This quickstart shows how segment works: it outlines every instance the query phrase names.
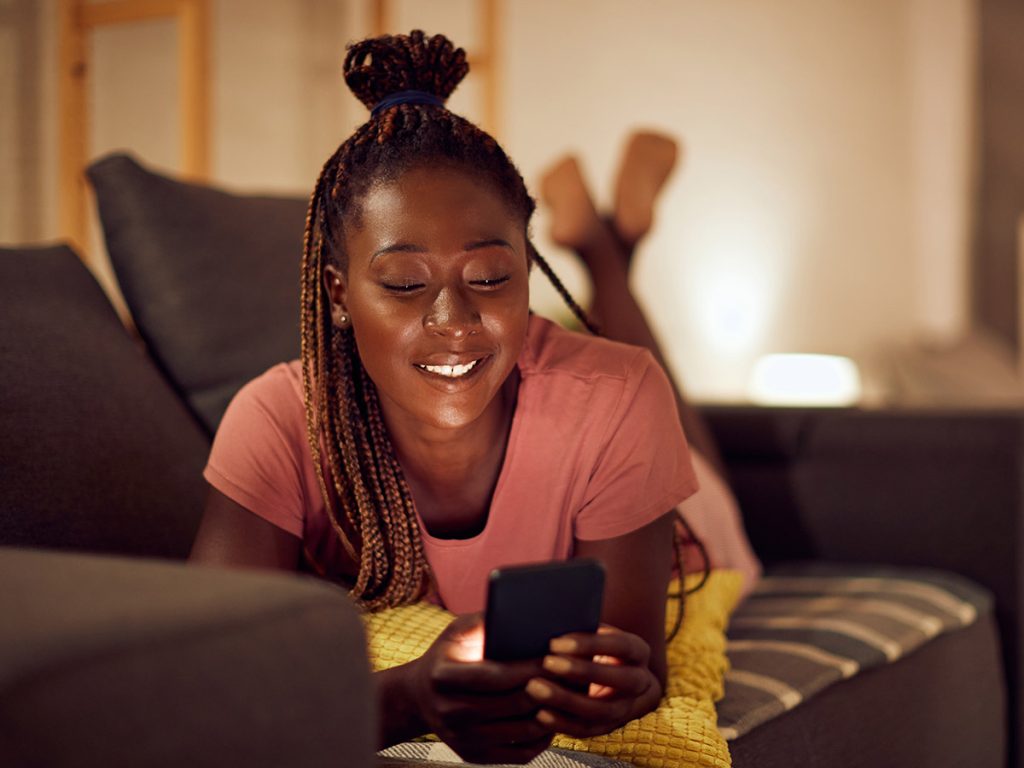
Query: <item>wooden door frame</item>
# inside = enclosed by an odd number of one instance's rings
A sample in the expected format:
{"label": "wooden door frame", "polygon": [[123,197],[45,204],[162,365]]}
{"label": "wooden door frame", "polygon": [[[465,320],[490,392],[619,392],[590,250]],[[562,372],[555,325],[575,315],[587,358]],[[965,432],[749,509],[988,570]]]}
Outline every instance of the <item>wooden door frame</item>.
{"label": "wooden door frame", "polygon": [[90,139],[91,113],[88,92],[92,62],[90,34],[97,28],[155,19],[177,20],[178,34],[177,56],[179,79],[179,103],[181,138],[181,170],[184,176],[205,181],[209,173],[210,118],[209,95],[209,0],[108,0],[91,4],[82,0],[58,0],[57,22],[59,125],[59,227],[61,235],[84,255],[88,241],[88,190],[84,176]]}

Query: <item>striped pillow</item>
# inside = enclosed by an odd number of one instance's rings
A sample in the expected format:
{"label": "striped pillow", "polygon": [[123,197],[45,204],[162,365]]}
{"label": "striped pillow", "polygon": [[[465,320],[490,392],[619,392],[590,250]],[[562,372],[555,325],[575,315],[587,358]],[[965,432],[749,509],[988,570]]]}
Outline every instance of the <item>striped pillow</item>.
{"label": "striped pillow", "polygon": [[991,611],[991,597],[978,586],[947,572],[809,563],[772,570],[733,615],[727,634],[727,652],[732,668],[725,675],[725,696],[717,705],[719,729],[727,740],[733,740],[812,697],[820,691],[863,670],[891,663],[941,634],[969,626],[982,614]]}

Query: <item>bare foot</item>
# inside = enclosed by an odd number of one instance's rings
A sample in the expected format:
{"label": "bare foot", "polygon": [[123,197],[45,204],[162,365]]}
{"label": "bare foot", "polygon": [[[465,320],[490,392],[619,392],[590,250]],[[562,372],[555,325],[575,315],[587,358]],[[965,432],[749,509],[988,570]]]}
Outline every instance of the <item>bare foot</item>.
{"label": "bare foot", "polygon": [[678,150],[676,142],[670,137],[650,132],[637,132],[630,137],[623,156],[616,185],[613,221],[617,233],[625,246],[630,249],[650,230],[653,220],[654,204],[661,189],[671,173],[677,160]]}
{"label": "bare foot", "polygon": [[551,237],[557,244],[580,253],[585,252],[601,234],[604,225],[597,213],[588,191],[577,161],[573,156],[567,156],[546,171],[541,180],[541,197],[551,210]]}

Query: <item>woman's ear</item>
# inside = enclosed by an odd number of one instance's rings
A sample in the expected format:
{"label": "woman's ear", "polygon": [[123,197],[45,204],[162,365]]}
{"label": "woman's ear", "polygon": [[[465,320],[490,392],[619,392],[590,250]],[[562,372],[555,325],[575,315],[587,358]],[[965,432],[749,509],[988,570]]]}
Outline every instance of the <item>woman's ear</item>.
{"label": "woman's ear", "polygon": [[323,276],[325,290],[331,306],[331,316],[333,325],[340,329],[345,329],[351,326],[351,319],[347,309],[347,285],[344,274],[334,266],[329,265],[324,267]]}

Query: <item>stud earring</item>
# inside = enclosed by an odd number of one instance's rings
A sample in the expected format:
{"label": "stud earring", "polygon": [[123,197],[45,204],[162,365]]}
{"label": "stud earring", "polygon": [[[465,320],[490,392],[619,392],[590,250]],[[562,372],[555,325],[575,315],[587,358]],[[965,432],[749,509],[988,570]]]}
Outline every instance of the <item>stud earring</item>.
{"label": "stud earring", "polygon": [[343,313],[338,316],[338,322],[340,326],[345,327],[349,326],[350,317],[345,313]]}

